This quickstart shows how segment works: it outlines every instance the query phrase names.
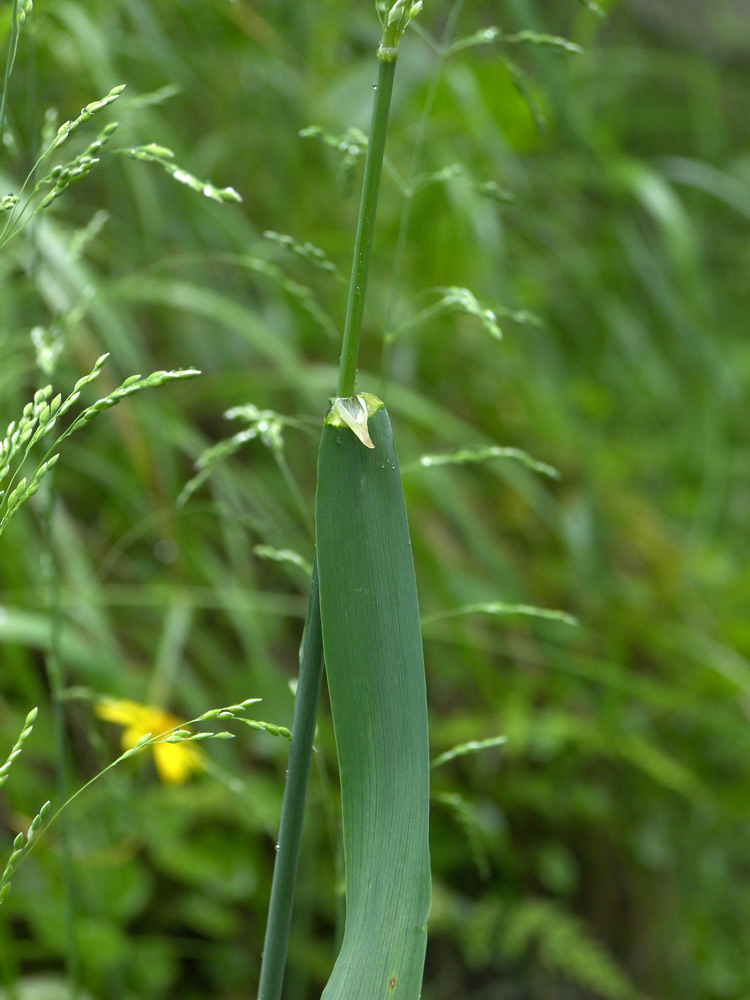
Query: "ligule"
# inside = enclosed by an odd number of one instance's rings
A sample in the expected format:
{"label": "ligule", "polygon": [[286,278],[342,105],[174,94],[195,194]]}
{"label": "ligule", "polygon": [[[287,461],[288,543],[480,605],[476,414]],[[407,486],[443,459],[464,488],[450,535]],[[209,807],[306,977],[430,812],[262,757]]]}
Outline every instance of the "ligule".
{"label": "ligule", "polygon": [[[352,400],[334,401],[325,426],[320,447],[316,509],[321,619],[326,666],[341,778],[346,878],[346,922],[341,950],[322,1000],[418,1000],[421,989],[430,900],[429,821],[429,758],[425,678],[416,585],[402,483],[388,414],[380,400],[365,394]],[[349,425],[346,415],[359,412],[366,406],[369,448]]]}

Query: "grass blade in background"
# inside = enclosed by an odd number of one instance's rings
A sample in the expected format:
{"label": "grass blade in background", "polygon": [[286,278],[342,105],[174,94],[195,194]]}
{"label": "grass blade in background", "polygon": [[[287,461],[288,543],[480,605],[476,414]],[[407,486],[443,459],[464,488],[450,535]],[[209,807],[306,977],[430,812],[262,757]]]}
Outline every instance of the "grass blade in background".
{"label": "grass blade in background", "polygon": [[273,1000],[281,996],[292,911],[292,902],[296,880],[313,741],[324,666],[319,603],[318,573],[316,565],[313,570],[307,619],[300,649],[300,671],[295,704],[295,718],[278,844],[278,857],[275,865],[257,1000]]}

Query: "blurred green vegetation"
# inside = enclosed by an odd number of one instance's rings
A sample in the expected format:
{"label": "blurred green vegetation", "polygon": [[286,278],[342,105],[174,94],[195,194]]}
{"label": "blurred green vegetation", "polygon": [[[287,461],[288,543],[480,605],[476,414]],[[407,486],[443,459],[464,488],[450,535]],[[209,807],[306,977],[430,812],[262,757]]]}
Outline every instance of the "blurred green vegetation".
{"label": "blurred green vegetation", "polygon": [[[605,19],[576,0],[480,0],[462,5],[456,38],[496,25],[560,34],[583,46],[580,56],[528,45],[480,44],[439,61],[424,35],[440,39],[453,5],[434,0],[401,47],[359,386],[379,391],[385,326],[404,329],[388,353],[387,396],[403,464],[466,447],[519,447],[563,473],[553,481],[510,459],[415,468],[405,478],[422,607],[434,756],[458,743],[505,735],[508,743],[435,768],[432,839],[435,892],[424,1000],[746,1000],[750,995],[750,625],[750,497],[747,432],[750,184],[748,19],[738,2],[694,18],[675,2],[609,3]],[[242,206],[214,204],[151,165],[110,154],[0,253],[0,417],[6,426],[47,380],[65,394],[105,350],[112,356],[89,403],[133,373],[195,365],[204,375],[127,400],[67,442],[51,482],[0,537],[0,760],[34,704],[40,720],[0,795],[0,858],[45,802],[76,788],[119,754],[119,732],[96,717],[91,698],[104,695],[160,705],[185,718],[249,697],[263,697],[262,718],[288,726],[308,579],[303,566],[266,559],[256,546],[294,550],[309,563],[318,429],[334,384],[346,287],[336,276],[263,232],[270,230],[312,243],[348,275],[362,162],[298,133],[313,123],[336,135],[368,125],[378,26],[369,2],[39,0],[23,31],[10,88],[0,190],[16,192],[35,160],[48,107],[65,120],[121,82],[128,88],[100,121],[120,121],[111,148],[159,142],[191,173],[242,193]],[[209,743],[210,772],[181,785],[161,784],[150,760],[129,761],[84,795],[23,865],[0,912],[0,980],[9,998],[68,997],[58,982],[71,968],[94,1000],[246,998],[257,979],[288,745],[245,731],[233,743]],[[296,1000],[318,997],[333,960],[340,899],[335,750],[326,703],[322,705],[286,991]],[[461,167],[416,190],[395,301],[392,269],[411,158],[426,100],[431,106],[418,175]],[[465,288],[497,313],[505,337],[498,343],[475,315],[455,309],[411,325],[448,288]],[[198,455],[218,441],[251,427],[256,431],[178,506]],[[491,601],[561,608],[581,625],[517,615],[440,613]],[[60,763],[51,686],[58,661],[63,674],[65,753]],[[40,372],[31,331],[61,346],[54,373]],[[229,423],[222,413],[245,403],[297,419],[281,424],[248,412]],[[8,45],[11,3],[0,10],[0,41]],[[71,156],[95,136],[82,130]]]}

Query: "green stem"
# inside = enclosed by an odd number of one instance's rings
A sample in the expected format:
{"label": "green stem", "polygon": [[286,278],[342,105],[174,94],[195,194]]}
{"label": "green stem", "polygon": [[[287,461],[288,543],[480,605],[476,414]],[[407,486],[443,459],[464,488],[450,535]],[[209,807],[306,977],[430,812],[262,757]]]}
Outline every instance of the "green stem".
{"label": "green stem", "polygon": [[362,195],[356,237],[345,324],[337,393],[339,397],[349,397],[354,394],[360,341],[376,214],[396,60],[394,56],[387,59],[381,57],[366,158]]}
{"label": "green stem", "polygon": [[[69,798],[69,760],[63,703],[64,678],[60,652],[61,618],[60,595],[60,577],[55,554],[53,473],[45,483],[44,502],[44,522],[46,551],[45,572],[48,592],[50,631],[49,647],[45,662],[52,704],[52,727],[57,769],[57,786],[60,800],[64,802]],[[77,910],[72,859],[71,830],[67,814],[60,821],[61,866],[66,922],[66,953],[65,958],[70,1000],[76,1000],[79,995],[79,958],[75,929],[77,925],[76,914]]]}
{"label": "green stem", "polygon": [[305,801],[324,664],[316,563],[313,570],[308,612],[300,650],[300,671],[296,697],[292,740],[271,895],[258,994],[258,1000],[279,1000],[282,989],[300,847]]}
{"label": "green stem", "polygon": [[[308,613],[300,651],[300,670],[290,755],[259,984],[258,1000],[280,1000],[283,984],[313,739],[324,665],[316,563],[313,572]],[[374,100],[347,305],[337,393],[342,397],[351,397],[354,393],[375,222],[398,46],[403,27],[395,25],[384,29],[383,42],[378,52],[380,62]]]}
{"label": "green stem", "polygon": [[9,82],[15,58],[18,42],[19,29],[18,22],[18,0],[13,0],[13,4],[11,20],[11,32],[8,53],[4,75],[2,96],[0,99],[0,150],[2,147],[2,142],[6,116]]}

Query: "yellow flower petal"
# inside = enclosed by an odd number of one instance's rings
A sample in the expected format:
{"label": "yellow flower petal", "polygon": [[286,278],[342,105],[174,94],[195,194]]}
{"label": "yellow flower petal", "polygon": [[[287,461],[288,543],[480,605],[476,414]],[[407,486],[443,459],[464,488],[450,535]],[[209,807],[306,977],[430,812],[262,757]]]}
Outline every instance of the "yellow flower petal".
{"label": "yellow flower petal", "polygon": [[147,707],[132,701],[106,698],[99,701],[95,707],[96,714],[102,719],[122,725],[140,725],[141,721],[148,712]]}
{"label": "yellow flower petal", "polygon": [[188,742],[173,744],[161,743],[154,746],[155,763],[160,777],[165,783],[182,783],[189,779],[193,774],[202,770],[205,766],[202,754],[196,746]]}
{"label": "yellow flower petal", "polygon": [[[106,698],[101,700],[95,707],[96,714],[103,719],[123,726],[122,744],[124,749],[130,749],[148,733],[158,737],[181,726],[180,719],[156,706],[145,705],[132,701]],[[183,742],[174,744],[164,743],[155,744],[153,748],[157,770],[161,779],[169,783],[182,783],[205,766],[202,752],[193,743]]]}

